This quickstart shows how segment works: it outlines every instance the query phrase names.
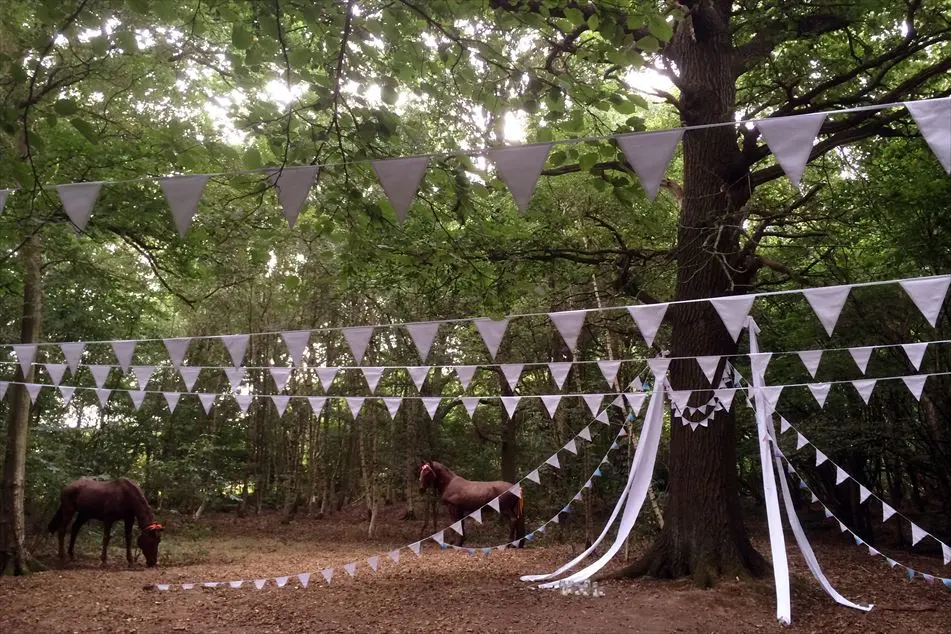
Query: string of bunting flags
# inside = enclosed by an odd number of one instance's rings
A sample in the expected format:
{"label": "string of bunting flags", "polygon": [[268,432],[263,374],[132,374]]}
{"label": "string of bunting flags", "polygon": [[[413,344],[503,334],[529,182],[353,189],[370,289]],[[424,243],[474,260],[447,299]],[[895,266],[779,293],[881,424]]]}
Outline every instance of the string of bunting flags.
{"label": "string of bunting flags", "polygon": [[[298,367],[311,360],[310,339],[312,333],[339,332],[345,341],[356,365],[361,366],[376,329],[404,328],[411,338],[423,363],[427,360],[440,326],[470,323],[481,336],[490,357],[494,362],[510,321],[516,318],[547,316],[561,335],[569,351],[574,355],[587,315],[608,311],[627,310],[649,348],[652,344],[670,305],[686,303],[709,302],[732,337],[737,341],[756,298],[802,293],[830,338],[851,290],[858,288],[899,284],[931,326],[935,327],[951,282],[951,275],[943,275],[801,289],[786,290],[652,304],[534,313],[513,314],[498,320],[485,317],[448,319],[420,322],[223,335],[201,335],[174,338],[51,343],[3,344],[13,351],[24,373],[31,367],[40,348],[58,347],[66,364],[74,373],[79,366],[87,346],[91,344],[109,344],[118,364],[126,370],[132,366],[137,347],[140,343],[162,341],[172,367],[183,367],[192,340],[218,339],[229,355],[235,369],[242,366],[251,336],[279,335],[293,366]],[[799,354],[813,375],[822,351],[811,350]],[[708,376],[715,372],[718,356],[695,357]]]}
{"label": "string of bunting flags", "polygon": [[[239,589],[249,582],[260,591],[271,583],[278,588],[286,587],[290,580],[296,578],[301,587],[307,588],[314,572],[303,572],[295,574],[249,580],[216,581],[177,583],[158,583],[153,586],[156,590],[167,591],[177,588],[185,591],[200,588],[226,588]],[[385,556],[396,566],[400,563],[401,550],[409,550],[419,558],[424,542],[433,541],[442,549],[459,548],[445,542],[445,532],[451,530],[461,535],[463,530],[462,526],[465,519],[471,519],[481,525],[483,521],[483,512],[489,509],[499,512],[499,496],[460,520],[425,538],[387,552]],[[611,453],[620,447],[620,440],[629,435],[626,428],[622,425],[611,445],[577,494],[551,518],[541,524],[524,538],[530,542],[544,535],[550,524],[559,522],[560,515],[571,512],[570,504],[581,499],[584,491],[592,488],[594,479],[601,476],[603,465],[608,464]],[[575,455],[578,451],[577,444],[580,440],[592,441],[590,424],[584,428],[550,457],[513,485],[508,491],[521,497],[521,487],[526,480],[541,485],[539,470],[546,465],[556,469],[560,468],[558,453],[563,450]],[[461,549],[473,554],[478,551],[487,556],[494,550],[502,550],[517,543],[519,539],[503,544],[477,549],[469,548]],[[374,555],[365,560],[366,565],[375,575],[384,559],[384,555]],[[349,577],[356,577],[360,562],[354,561],[340,566]],[[321,569],[320,574],[328,585],[332,583],[335,567]],[[636,416],[632,412],[624,422],[630,424]]]}
{"label": "string of bunting flags", "polygon": [[[951,128],[946,124],[951,117],[951,97],[862,106],[832,111],[690,126],[658,131],[608,135],[462,152],[431,154],[345,163],[349,164],[369,162],[399,221],[405,220],[433,157],[485,155],[495,166],[498,174],[508,187],[520,212],[527,210],[551,149],[556,144],[576,144],[581,142],[613,140],[620,148],[629,165],[638,176],[649,199],[654,200],[684,131],[714,127],[754,125],[793,185],[798,188],[813,145],[827,116],[904,107],[909,111],[920,132],[946,172],[951,173]],[[183,238],[188,232],[207,184],[212,177],[261,174],[268,185],[275,188],[286,220],[292,229],[322,168],[329,165],[286,166],[226,173],[191,174],[112,181],[107,180],[56,185],[48,188],[56,190],[68,218],[78,231],[85,230],[104,185],[149,181],[157,183],[169,207],[175,227]],[[9,195],[17,189],[0,189],[0,213]]]}

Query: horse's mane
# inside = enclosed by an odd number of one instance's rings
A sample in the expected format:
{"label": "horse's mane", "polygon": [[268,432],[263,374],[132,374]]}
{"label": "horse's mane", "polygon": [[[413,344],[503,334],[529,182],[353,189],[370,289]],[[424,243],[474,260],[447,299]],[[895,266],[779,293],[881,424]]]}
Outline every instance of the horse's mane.
{"label": "horse's mane", "polygon": [[129,478],[121,477],[116,480],[119,486],[132,498],[135,509],[136,516],[141,528],[145,528],[146,526],[154,521],[154,514],[140,486],[135,482]]}

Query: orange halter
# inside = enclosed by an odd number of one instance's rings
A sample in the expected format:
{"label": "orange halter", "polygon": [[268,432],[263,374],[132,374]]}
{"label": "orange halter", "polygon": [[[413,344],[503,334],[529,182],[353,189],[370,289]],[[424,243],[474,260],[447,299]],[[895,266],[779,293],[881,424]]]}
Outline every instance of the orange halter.
{"label": "orange halter", "polygon": [[157,523],[153,523],[144,528],[145,531],[156,530],[163,530],[163,526],[161,524]]}

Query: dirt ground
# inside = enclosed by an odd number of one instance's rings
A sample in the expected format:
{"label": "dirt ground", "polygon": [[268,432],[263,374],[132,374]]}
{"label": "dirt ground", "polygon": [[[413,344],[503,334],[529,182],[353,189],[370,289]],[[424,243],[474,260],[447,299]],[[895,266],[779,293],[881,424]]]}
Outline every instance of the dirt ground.
{"label": "dirt ground", "polygon": [[[559,592],[537,590],[517,579],[522,574],[551,571],[569,559],[580,545],[557,533],[526,548],[473,557],[428,543],[419,557],[404,549],[398,566],[385,557],[388,550],[416,540],[419,523],[389,521],[386,534],[371,542],[365,538],[365,525],[354,519],[313,520],[302,518],[286,525],[269,516],[242,519],[217,515],[198,526],[170,525],[162,545],[160,569],[126,568],[120,539],[113,538],[109,566],[99,567],[96,534],[86,537],[77,562],[22,578],[0,578],[0,632],[344,632],[671,632],[688,633],[777,631],[772,580],[723,582],[712,590],[699,590],[687,582],[631,581],[603,583],[604,598],[562,596]],[[815,584],[796,551],[789,548],[793,573],[793,632],[951,632],[951,591],[938,584],[907,580],[901,572],[830,533],[812,535],[820,561],[833,584],[848,598],[877,604],[868,614],[836,606]],[[261,591],[246,583],[241,589],[147,590],[148,584],[223,581],[288,575],[312,571],[311,585],[305,589],[293,577],[283,589],[270,584]],[[892,553],[896,558],[925,572],[951,576],[939,559]],[[471,533],[471,545],[493,545],[502,532],[482,527]],[[42,560],[53,565],[54,540],[46,539],[37,549]],[[366,564],[366,557],[382,554],[379,573],[374,574]],[[356,578],[350,578],[341,567],[354,560],[360,563]],[[318,571],[334,565],[333,583],[328,587]],[[765,543],[758,543],[761,552],[769,552]]]}

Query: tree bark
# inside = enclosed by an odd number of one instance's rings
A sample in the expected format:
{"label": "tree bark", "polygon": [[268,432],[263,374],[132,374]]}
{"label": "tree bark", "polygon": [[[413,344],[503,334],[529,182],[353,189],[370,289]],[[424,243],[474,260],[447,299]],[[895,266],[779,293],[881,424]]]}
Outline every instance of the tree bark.
{"label": "tree bark", "polygon": [[[4,557],[0,564],[0,576],[4,573],[8,559],[12,559],[13,575],[22,575],[26,572],[29,556],[26,547],[25,504],[25,489],[26,461],[31,402],[23,382],[33,381],[34,372],[32,366],[24,373],[18,364],[15,376],[18,383],[10,386],[12,400],[7,430],[7,439],[3,473],[2,492],[3,507],[2,511],[3,545]],[[24,292],[20,343],[36,343],[40,336],[42,316],[42,246],[39,234],[35,232],[25,243],[21,252],[24,270]]]}

